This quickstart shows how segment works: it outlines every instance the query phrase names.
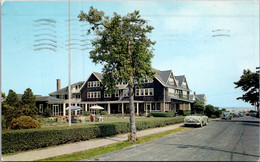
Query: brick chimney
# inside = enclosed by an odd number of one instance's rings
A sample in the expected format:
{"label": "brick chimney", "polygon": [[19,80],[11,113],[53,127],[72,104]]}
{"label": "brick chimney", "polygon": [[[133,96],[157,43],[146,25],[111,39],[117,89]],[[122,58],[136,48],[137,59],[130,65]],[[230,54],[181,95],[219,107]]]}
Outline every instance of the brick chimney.
{"label": "brick chimney", "polygon": [[57,79],[57,90],[58,92],[61,88],[61,80],[59,79]]}

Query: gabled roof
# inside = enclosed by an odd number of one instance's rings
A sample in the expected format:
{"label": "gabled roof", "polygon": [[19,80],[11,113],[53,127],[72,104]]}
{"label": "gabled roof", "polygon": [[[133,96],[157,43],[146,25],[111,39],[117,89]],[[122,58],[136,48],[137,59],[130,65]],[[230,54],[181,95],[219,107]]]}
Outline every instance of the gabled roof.
{"label": "gabled roof", "polygon": [[100,82],[102,82],[103,78],[104,78],[102,73],[94,72],[93,73]]}
{"label": "gabled roof", "polygon": [[195,94],[195,98],[193,94],[188,96],[191,98],[189,99],[193,99],[193,96],[195,100],[204,101],[206,101],[206,95],[204,94]]}
{"label": "gabled roof", "polygon": [[155,78],[157,78],[157,80],[163,84],[165,86],[172,71],[170,70],[166,70],[168,71],[155,71],[158,73],[155,74]]}
{"label": "gabled roof", "polygon": [[205,94],[196,94],[195,98],[201,101],[205,101],[206,99],[206,98]]}
{"label": "gabled roof", "polygon": [[[68,86],[65,87],[57,91],[55,91],[49,94],[50,95],[63,95],[68,94]],[[75,83],[70,86],[80,85],[83,85],[84,82],[82,81]]]}
{"label": "gabled roof", "polygon": [[93,74],[101,83],[103,79],[104,78],[102,73],[94,72],[92,72],[90,76],[89,74],[89,77],[85,80],[83,84],[79,90],[80,92],[85,85],[91,76]]}
{"label": "gabled roof", "polygon": [[176,81],[177,79],[179,84],[177,85],[181,87],[184,80],[185,75],[184,77],[184,75],[179,75],[181,76],[176,76],[175,75]]}
{"label": "gabled roof", "polygon": [[184,88],[182,86],[183,82],[186,82],[187,88],[184,89],[189,89],[189,88],[186,77],[184,76],[186,75],[178,75],[180,76],[175,76],[176,80],[178,80],[179,85],[177,86]]}

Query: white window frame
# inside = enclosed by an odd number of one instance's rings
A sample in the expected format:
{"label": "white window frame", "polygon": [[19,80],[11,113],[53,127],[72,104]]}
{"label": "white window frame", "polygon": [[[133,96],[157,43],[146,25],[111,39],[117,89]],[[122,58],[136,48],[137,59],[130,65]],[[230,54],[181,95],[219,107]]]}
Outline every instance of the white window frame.
{"label": "white window frame", "polygon": [[113,95],[109,94],[104,93],[104,98],[112,98],[110,97]]}
{"label": "white window frame", "polygon": [[39,104],[39,113],[43,113],[43,104]]}
{"label": "white window frame", "polygon": [[119,93],[120,93],[118,89],[115,93],[115,97],[119,97]]}

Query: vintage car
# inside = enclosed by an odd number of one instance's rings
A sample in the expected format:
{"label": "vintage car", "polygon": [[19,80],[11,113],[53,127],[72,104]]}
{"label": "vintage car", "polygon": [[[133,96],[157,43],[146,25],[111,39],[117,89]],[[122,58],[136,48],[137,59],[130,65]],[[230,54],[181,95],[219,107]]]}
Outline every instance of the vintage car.
{"label": "vintage car", "polygon": [[196,125],[201,127],[208,124],[209,120],[208,122],[208,117],[204,115],[200,114],[191,114],[193,115],[186,116],[184,119],[184,124],[185,126],[190,125]]}

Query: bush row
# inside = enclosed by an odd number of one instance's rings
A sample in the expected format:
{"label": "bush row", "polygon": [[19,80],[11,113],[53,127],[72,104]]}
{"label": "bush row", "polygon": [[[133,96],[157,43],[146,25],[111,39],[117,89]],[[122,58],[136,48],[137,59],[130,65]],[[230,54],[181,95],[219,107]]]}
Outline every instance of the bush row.
{"label": "bush row", "polygon": [[175,116],[175,113],[173,111],[169,111],[167,112],[153,112],[149,114],[149,116],[158,117],[171,117]]}
{"label": "bush row", "polygon": [[[100,137],[108,136],[122,133],[126,133],[130,131],[130,127],[129,122],[116,122],[114,123],[103,123],[92,125],[79,126],[54,128],[31,129],[23,130],[4,131],[2,134],[2,152],[3,154],[29,150],[34,149],[42,148],[46,147],[51,146],[87,140],[95,138]],[[183,122],[183,117],[176,117],[174,118],[153,118],[149,120],[144,120],[136,121],[137,130],[141,130],[149,128],[158,127]]]}

